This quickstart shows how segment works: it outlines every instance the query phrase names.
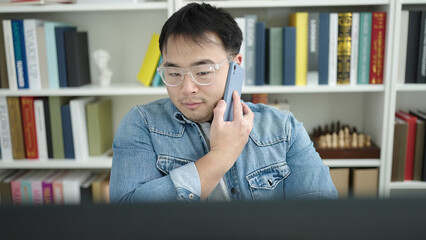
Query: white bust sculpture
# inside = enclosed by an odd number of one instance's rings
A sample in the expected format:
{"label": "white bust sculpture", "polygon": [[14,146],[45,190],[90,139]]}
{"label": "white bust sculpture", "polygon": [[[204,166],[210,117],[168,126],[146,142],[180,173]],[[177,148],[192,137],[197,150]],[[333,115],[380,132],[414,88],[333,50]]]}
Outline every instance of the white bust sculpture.
{"label": "white bust sculpture", "polygon": [[110,59],[110,55],[106,50],[102,49],[99,49],[94,52],[93,57],[97,66],[99,71],[98,80],[99,85],[103,86],[107,86],[110,85],[111,79],[113,73],[108,67],[108,62]]}

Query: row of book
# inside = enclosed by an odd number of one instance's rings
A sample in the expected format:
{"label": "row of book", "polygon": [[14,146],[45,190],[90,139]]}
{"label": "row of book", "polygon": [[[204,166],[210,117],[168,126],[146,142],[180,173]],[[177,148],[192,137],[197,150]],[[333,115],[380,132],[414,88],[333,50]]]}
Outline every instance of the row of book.
{"label": "row of book", "polygon": [[109,203],[109,172],[92,172],[85,170],[5,170],[0,173],[0,205],[14,205],[18,206],[27,205],[61,205],[96,204],[104,204]]}
{"label": "row of book", "polygon": [[87,161],[90,156],[100,156],[112,148],[112,107],[110,98],[80,97],[75,98],[54,96],[50,97],[8,97],[0,96],[0,125],[1,134],[0,141],[2,161],[10,161],[24,159],[46,161],[49,159],[74,159],[77,161]]}
{"label": "row of book", "polygon": [[413,11],[403,10],[401,14],[401,23],[400,30],[401,28],[400,36],[401,36],[399,52],[400,56],[400,60],[398,78],[398,83],[402,84],[407,83],[426,83],[426,50],[424,46],[426,46],[426,23],[425,25],[426,17],[426,11]]}
{"label": "row of book", "polygon": [[143,85],[148,86],[156,87],[161,86],[165,86],[158,72],[156,71],[162,62],[162,58],[159,46],[159,34],[153,33],[142,64],[138,74],[137,78]]}
{"label": "row of book", "polygon": [[386,17],[386,12],[353,12],[340,13],[318,12],[297,12],[290,15],[288,27],[272,27],[266,28],[265,22],[259,22],[256,15],[246,15],[242,17],[237,17],[236,20],[243,32],[244,40],[241,52],[243,56],[243,67],[246,71],[245,85],[295,85],[300,86],[311,85],[364,84],[383,84]]}
{"label": "row of book", "polygon": [[407,111],[398,110],[395,117],[394,130],[393,156],[392,163],[392,168],[391,181],[402,181],[407,180],[426,181],[426,154],[425,152],[426,148],[425,144],[426,130],[425,126],[426,120],[426,111],[419,111],[421,110],[405,112]]}
{"label": "row of book", "polygon": [[88,39],[88,33],[84,31],[77,31],[77,27],[65,23],[46,21],[38,19],[5,19],[0,26],[0,88],[8,88],[12,90],[23,89],[39,90],[40,89],[56,89],[66,87],[77,87],[90,83],[90,73]]}
{"label": "row of book", "polygon": [[378,168],[330,168],[330,174],[332,179],[338,193],[339,198],[343,199],[352,197],[355,198],[376,198],[378,195]]}

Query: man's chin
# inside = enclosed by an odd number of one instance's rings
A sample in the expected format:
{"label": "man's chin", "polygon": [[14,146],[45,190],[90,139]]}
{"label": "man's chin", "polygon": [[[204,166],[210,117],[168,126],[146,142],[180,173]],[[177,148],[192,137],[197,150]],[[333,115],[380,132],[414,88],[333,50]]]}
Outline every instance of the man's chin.
{"label": "man's chin", "polygon": [[194,112],[187,112],[183,114],[185,115],[185,117],[190,120],[194,122],[206,122],[211,121],[212,117],[212,115],[200,114],[199,112],[198,114]]}

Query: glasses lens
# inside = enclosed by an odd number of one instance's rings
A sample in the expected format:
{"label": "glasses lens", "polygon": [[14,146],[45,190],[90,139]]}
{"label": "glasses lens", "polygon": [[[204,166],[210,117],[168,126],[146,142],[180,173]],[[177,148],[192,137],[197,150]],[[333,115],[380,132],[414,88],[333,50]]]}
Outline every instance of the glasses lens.
{"label": "glasses lens", "polygon": [[167,84],[172,86],[179,85],[182,80],[183,76],[183,75],[178,69],[174,68],[163,68],[161,72],[161,77],[162,75],[163,79]]}
{"label": "glasses lens", "polygon": [[199,84],[203,84],[202,85],[211,83],[215,78],[215,70],[213,67],[209,66],[200,66],[193,69],[192,69],[191,73],[192,75]]}

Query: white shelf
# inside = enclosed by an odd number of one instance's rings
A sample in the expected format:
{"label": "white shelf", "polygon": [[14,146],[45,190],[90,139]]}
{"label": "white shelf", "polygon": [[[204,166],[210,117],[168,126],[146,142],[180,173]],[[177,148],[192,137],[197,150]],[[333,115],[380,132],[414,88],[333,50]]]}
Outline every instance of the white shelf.
{"label": "white shelf", "polygon": [[426,189],[426,182],[416,181],[404,181],[400,182],[392,182],[389,184],[389,188],[392,189]]}
{"label": "white shelf", "polygon": [[398,84],[397,87],[397,91],[400,92],[422,92],[422,91],[426,92],[426,84]]}
{"label": "white shelf", "polygon": [[91,158],[85,162],[80,161],[76,161],[72,159],[51,159],[46,161],[32,160],[15,160],[11,162],[4,162],[0,161],[0,169],[110,169],[112,164],[112,157],[100,157],[98,158]]}
{"label": "white shelf", "polygon": [[88,4],[52,4],[36,6],[32,5],[0,5],[0,13],[32,13],[55,12],[73,12],[96,11],[129,11],[152,10],[167,10],[167,2],[143,2],[139,3],[118,3]]}
{"label": "white shelf", "polygon": [[359,92],[384,92],[384,85],[362,85],[352,86],[348,85],[330,86],[325,85],[321,86],[274,86],[267,85],[263,86],[244,86],[242,90],[243,93],[336,93]]}
{"label": "white shelf", "polygon": [[304,0],[296,0],[278,1],[274,0],[262,1],[242,1],[242,0],[232,1],[206,1],[209,3],[216,6],[226,8],[264,8],[287,7],[310,7],[333,6],[354,6],[377,5],[383,5],[390,4],[390,0],[344,0],[346,1],[339,0],[324,0],[320,1]]}
{"label": "white shelf", "polygon": [[326,166],[333,167],[380,167],[380,159],[324,159],[323,161]]}
{"label": "white shelf", "polygon": [[425,0],[401,0],[402,4],[425,4],[426,2]]}

